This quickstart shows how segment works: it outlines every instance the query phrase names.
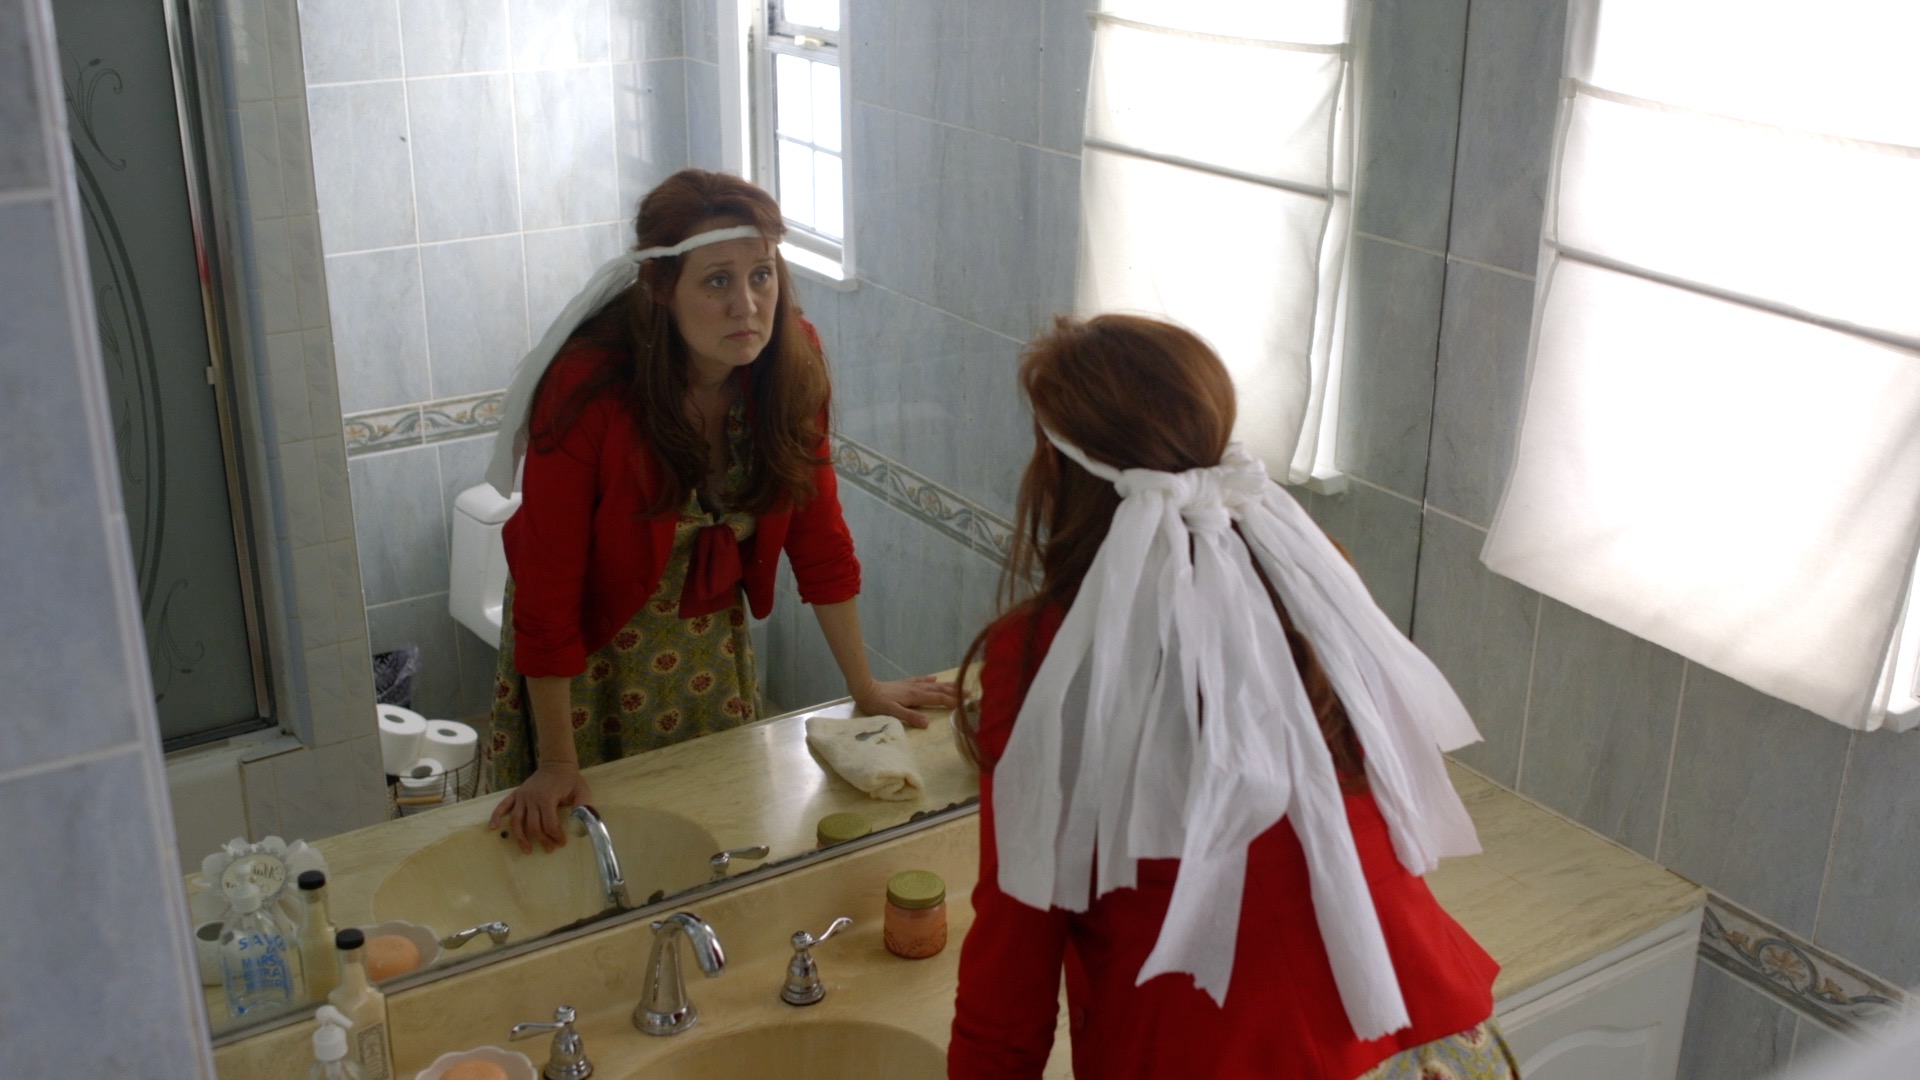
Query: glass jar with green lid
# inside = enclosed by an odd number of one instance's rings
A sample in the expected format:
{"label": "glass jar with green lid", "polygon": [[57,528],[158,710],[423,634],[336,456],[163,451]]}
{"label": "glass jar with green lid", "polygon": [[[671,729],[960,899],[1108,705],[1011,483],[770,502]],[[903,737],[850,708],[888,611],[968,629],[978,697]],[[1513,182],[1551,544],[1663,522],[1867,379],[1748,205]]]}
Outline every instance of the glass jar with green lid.
{"label": "glass jar with green lid", "polygon": [[817,822],[816,831],[817,847],[823,848],[868,836],[872,831],[871,822],[861,813],[848,811],[825,815]]}
{"label": "glass jar with green lid", "polygon": [[947,937],[947,925],[944,882],[937,874],[922,870],[911,870],[896,874],[889,880],[884,922],[884,941],[888,950],[904,958],[915,959],[933,956],[943,950]]}

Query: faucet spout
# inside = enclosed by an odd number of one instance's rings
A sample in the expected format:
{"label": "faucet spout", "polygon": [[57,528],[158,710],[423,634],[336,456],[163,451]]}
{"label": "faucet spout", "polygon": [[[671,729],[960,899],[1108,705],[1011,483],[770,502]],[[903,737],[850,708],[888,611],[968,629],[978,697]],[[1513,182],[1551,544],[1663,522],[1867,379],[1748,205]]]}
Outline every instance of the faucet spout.
{"label": "faucet spout", "polygon": [[651,924],[654,938],[647,966],[643,996],[633,1013],[633,1023],[643,1034],[670,1035],[687,1030],[697,1022],[698,1012],[689,999],[680,965],[677,941],[683,937],[688,941],[697,964],[707,977],[718,975],[725,965],[725,957],[719,939],[709,924],[692,913],[678,912]]}
{"label": "faucet spout", "polygon": [[632,907],[626,881],[622,873],[609,831],[600,815],[590,806],[580,805],[572,808],[570,816],[576,835],[583,835],[588,838],[593,849],[606,903],[609,907],[625,910]]}

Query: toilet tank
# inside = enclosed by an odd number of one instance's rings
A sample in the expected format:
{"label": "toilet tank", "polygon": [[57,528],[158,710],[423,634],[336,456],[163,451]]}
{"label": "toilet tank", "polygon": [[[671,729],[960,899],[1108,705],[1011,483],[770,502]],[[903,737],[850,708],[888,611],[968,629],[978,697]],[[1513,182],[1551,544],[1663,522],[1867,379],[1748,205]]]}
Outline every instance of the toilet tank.
{"label": "toilet tank", "polygon": [[484,483],[464,490],[455,500],[451,534],[449,611],[452,617],[480,637],[491,648],[499,648],[504,594],[508,574],[501,529],[520,504],[520,496],[503,497],[490,485]]}

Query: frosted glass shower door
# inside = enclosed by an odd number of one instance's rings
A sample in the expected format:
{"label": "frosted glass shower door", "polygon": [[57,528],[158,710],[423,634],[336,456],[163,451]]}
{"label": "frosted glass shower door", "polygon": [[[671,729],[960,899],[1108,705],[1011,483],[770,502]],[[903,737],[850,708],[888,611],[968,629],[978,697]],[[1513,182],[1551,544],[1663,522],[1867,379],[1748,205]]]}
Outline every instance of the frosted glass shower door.
{"label": "frosted glass shower door", "polygon": [[236,520],[202,277],[205,264],[197,247],[167,18],[170,5],[144,0],[53,0],[67,111],[121,484],[163,743],[170,749],[262,723],[265,695]]}

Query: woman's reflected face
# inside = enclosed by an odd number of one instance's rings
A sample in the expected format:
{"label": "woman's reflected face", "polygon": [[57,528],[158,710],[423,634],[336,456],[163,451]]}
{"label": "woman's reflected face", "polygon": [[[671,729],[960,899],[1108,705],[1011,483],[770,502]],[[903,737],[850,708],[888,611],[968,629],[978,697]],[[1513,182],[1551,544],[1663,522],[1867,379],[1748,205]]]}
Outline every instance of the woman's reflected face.
{"label": "woman's reflected face", "polygon": [[[688,347],[693,363],[718,376],[754,361],[770,340],[780,293],[774,245],[765,238],[749,237],[698,247],[684,255],[681,273],[668,302],[677,330]],[[695,227],[697,233],[738,224],[726,220],[712,220]]]}

